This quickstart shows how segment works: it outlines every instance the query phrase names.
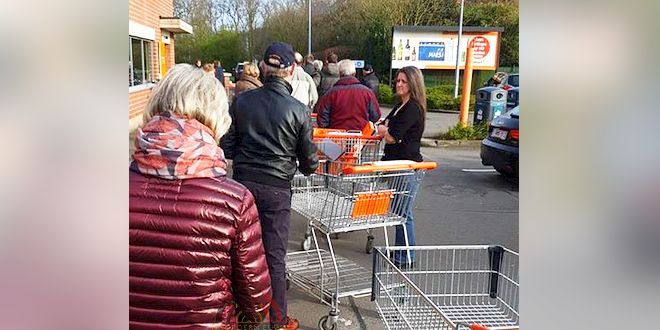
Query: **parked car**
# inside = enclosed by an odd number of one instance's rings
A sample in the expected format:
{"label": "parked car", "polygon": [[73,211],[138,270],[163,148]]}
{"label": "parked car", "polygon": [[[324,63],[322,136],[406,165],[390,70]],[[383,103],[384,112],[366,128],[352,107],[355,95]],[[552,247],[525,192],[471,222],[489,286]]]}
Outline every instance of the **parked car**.
{"label": "parked car", "polygon": [[519,106],[518,106],[493,119],[488,128],[488,136],[482,141],[480,154],[483,165],[492,165],[499,173],[509,176],[518,176],[519,172]]}
{"label": "parked car", "polygon": [[235,77],[235,81],[237,82],[241,77],[242,72],[243,74],[244,68],[244,62],[239,62],[241,63],[237,63],[236,67],[233,70],[233,74]]}
{"label": "parked car", "polygon": [[490,86],[499,87],[508,90],[515,87],[519,87],[519,73],[514,73],[498,72],[486,82],[485,86]]}

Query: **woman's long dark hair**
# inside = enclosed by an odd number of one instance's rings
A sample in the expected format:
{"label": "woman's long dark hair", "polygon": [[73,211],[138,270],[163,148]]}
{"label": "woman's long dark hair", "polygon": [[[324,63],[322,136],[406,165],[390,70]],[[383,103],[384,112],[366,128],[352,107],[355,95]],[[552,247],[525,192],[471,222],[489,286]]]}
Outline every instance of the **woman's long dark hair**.
{"label": "woman's long dark hair", "polygon": [[[425,125],[425,121],[427,109],[427,105],[426,90],[425,86],[422,72],[416,67],[412,66],[407,66],[402,68],[397,71],[396,77],[398,77],[399,73],[403,73],[406,77],[408,81],[408,84],[411,94],[410,98],[416,102],[420,107],[422,111],[422,119],[423,125]],[[400,97],[397,95],[397,100],[400,101]]]}

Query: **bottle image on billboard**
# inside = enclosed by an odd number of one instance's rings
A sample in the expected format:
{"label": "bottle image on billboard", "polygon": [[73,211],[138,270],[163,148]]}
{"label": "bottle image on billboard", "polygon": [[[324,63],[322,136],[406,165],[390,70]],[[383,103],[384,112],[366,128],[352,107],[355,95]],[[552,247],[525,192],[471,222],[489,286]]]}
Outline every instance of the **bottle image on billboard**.
{"label": "bottle image on billboard", "polygon": [[417,58],[417,54],[414,46],[412,49],[411,59],[412,61],[416,61]]}
{"label": "bottle image on billboard", "polygon": [[397,57],[397,60],[403,60],[403,50],[402,39],[399,40],[399,41]]}
{"label": "bottle image on billboard", "polygon": [[405,61],[409,61],[410,59],[411,50],[409,42],[409,39],[407,39],[407,40],[404,52],[404,59]]}

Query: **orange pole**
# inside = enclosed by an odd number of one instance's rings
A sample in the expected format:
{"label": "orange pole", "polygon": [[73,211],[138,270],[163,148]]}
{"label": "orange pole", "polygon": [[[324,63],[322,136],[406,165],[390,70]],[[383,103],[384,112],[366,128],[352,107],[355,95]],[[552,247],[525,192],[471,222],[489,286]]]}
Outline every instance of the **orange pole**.
{"label": "orange pole", "polygon": [[473,70],[473,50],[471,42],[468,42],[465,66],[464,71],[463,84],[462,89],[460,111],[460,120],[461,126],[466,127],[468,124],[468,115],[470,98],[471,90],[471,86]]}

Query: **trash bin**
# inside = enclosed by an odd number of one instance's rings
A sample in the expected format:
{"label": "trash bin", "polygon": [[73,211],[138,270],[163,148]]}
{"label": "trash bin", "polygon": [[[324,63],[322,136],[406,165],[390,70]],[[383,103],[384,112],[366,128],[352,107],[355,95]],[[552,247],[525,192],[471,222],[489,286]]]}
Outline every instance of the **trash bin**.
{"label": "trash bin", "polygon": [[507,104],[507,91],[498,87],[484,87],[476,90],[476,101],[473,121],[473,125],[478,125],[485,121],[490,122],[493,118],[498,116],[505,112]]}
{"label": "trash bin", "polygon": [[508,110],[517,106],[518,106],[519,102],[519,87],[513,87],[507,91],[507,110]]}

